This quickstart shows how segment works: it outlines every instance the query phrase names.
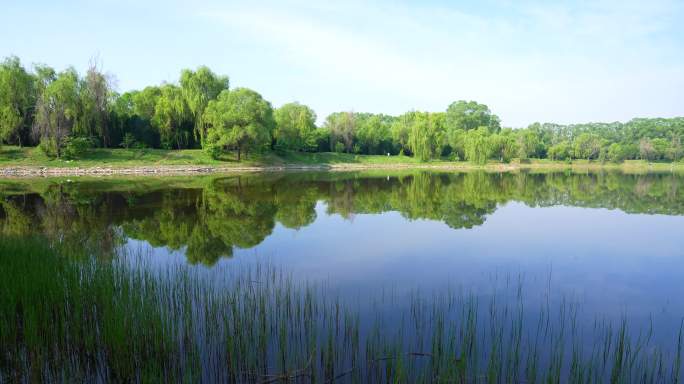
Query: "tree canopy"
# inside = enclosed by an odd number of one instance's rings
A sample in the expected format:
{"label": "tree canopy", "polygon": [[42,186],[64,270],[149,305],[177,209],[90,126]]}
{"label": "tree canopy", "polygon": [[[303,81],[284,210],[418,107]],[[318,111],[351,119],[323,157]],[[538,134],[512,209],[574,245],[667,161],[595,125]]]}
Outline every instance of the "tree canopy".
{"label": "tree canopy", "polygon": [[215,100],[209,102],[205,111],[205,117],[208,128],[206,143],[207,150],[213,157],[218,158],[222,152],[229,148],[233,148],[237,150],[238,161],[240,161],[241,154],[251,148],[264,146],[270,143],[271,133],[274,127],[273,111],[271,105],[256,92],[246,88],[237,88],[231,91],[227,90],[222,91]]}
{"label": "tree canopy", "polygon": [[172,149],[203,148],[219,159],[225,151],[235,150],[240,157],[245,150],[268,148],[280,151],[333,151],[359,154],[406,155],[425,161],[433,159],[466,160],[481,164],[491,160],[507,162],[513,159],[544,158],[566,161],[577,159],[618,162],[633,159],[652,161],[681,161],[683,156],[684,117],[666,118],[636,118],[626,122],[572,124],[568,125],[535,122],[524,128],[502,128],[500,119],[486,104],[461,100],[453,102],[442,112],[410,111],[397,116],[351,111],[332,112],[317,127],[317,115],[311,107],[297,102],[286,103],[275,109],[259,94],[245,88],[229,90],[229,77],[215,73],[205,66],[181,70],[178,83],[165,83],[120,93],[115,90],[113,76],[104,72],[93,61],[83,77],[73,67],[58,71],[46,65],[35,65],[28,71],[17,57],[7,57],[0,65],[0,144],[38,146],[50,157],[75,156],[91,147],[160,148]]}
{"label": "tree canopy", "polygon": [[275,126],[276,126],[275,139],[277,148],[299,151],[310,151],[316,149],[316,138],[315,134],[316,126],[316,113],[310,108],[297,102],[286,104],[275,110]]}

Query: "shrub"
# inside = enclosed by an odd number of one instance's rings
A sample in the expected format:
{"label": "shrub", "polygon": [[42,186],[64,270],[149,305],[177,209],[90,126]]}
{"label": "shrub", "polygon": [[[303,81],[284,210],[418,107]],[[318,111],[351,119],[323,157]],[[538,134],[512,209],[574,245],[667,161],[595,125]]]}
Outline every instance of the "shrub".
{"label": "shrub", "polygon": [[62,156],[67,159],[76,159],[81,157],[94,145],[91,139],[87,137],[67,137],[63,143],[63,147]]}
{"label": "shrub", "polygon": [[54,157],[58,157],[58,146],[56,145],[56,141],[53,139],[44,139],[39,142],[38,148],[49,157],[54,158]]}
{"label": "shrub", "polygon": [[121,143],[120,146],[127,149],[130,148],[135,148],[137,144],[136,138],[133,134],[129,132],[124,135]]}
{"label": "shrub", "polygon": [[221,145],[211,144],[206,144],[205,146],[205,150],[206,152],[211,158],[216,160],[219,159],[223,151]]}

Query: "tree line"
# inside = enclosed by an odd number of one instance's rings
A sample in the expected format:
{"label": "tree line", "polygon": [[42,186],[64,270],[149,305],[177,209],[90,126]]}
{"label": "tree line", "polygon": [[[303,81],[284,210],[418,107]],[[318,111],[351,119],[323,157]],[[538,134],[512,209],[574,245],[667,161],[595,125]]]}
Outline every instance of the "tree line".
{"label": "tree line", "polygon": [[546,158],[554,160],[582,159],[619,162],[630,159],[680,161],[684,153],[681,142],[684,135],[684,118],[637,118],[627,122],[572,124],[535,123],[520,129],[502,128],[499,118],[486,105],[471,101],[454,101],[442,112],[410,111],[398,116],[346,111],[331,113],[320,127],[316,125],[317,116],[310,107],[294,101],[275,108],[256,91],[246,88],[230,88],[229,78],[215,73],[205,66],[182,70],[178,83],[165,83],[123,93],[115,92],[113,77],[104,73],[93,61],[83,76],[72,67],[59,72],[47,65],[34,65],[28,71],[17,57],[8,57],[0,65],[0,143],[23,146],[37,146],[50,157],[76,158],[92,147],[157,148],[171,149],[202,148],[214,158],[221,159],[230,151],[235,151],[239,161],[244,153],[252,151],[344,152],[357,154],[406,155],[425,161],[433,159],[466,160],[481,164],[491,160],[508,162],[513,159]]}

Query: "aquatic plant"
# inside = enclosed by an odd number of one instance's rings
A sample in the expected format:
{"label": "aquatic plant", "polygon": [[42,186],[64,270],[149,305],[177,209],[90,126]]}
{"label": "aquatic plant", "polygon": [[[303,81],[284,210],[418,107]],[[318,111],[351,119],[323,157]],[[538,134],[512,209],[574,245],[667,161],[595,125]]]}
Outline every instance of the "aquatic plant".
{"label": "aquatic plant", "polygon": [[484,297],[468,291],[450,290],[426,294],[415,292],[399,299],[396,292],[369,296],[369,302],[354,302],[341,297],[325,285],[295,281],[289,273],[267,264],[232,264],[211,275],[201,268],[178,264],[161,267],[148,265],[144,254],[120,253],[113,261],[74,255],[74,248],[63,249],[57,244],[50,246],[41,238],[23,239],[2,238],[0,250],[0,382],[31,381],[189,381],[268,383],[285,382],[481,382],[572,383],[627,382],[680,382],[683,337],[681,328],[670,346],[654,342],[653,329],[633,330],[626,320],[616,324],[601,319],[589,325],[579,322],[579,305],[568,300],[548,301],[537,310],[526,308],[523,281],[504,281],[505,293]]}

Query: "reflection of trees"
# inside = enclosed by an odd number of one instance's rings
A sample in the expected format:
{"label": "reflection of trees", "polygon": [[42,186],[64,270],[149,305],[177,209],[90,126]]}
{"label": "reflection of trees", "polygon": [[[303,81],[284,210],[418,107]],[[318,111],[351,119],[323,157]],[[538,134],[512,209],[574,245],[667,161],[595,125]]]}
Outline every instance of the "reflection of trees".
{"label": "reflection of trees", "polygon": [[423,172],[394,177],[363,177],[359,175],[326,174],[246,176],[213,178],[191,188],[163,188],[139,190],[134,186],[119,192],[99,191],[86,183],[55,183],[37,193],[0,195],[0,235],[27,235],[39,232],[68,246],[107,256],[127,237],[144,240],[152,245],[184,250],[190,262],[212,264],[222,257],[231,257],[235,248],[255,247],[271,234],[277,221],[287,228],[300,229],[316,220],[316,201],[325,201],[327,212],[349,218],[356,214],[368,214],[397,211],[409,220],[424,219],[441,221],[453,228],[470,228],[483,224],[487,215],[493,213],[499,204],[511,201],[519,201],[531,206],[563,205],[617,209],[632,213],[684,214],[684,194],[679,186],[684,178],[670,174],[627,175],[615,173],[580,174],[570,173],[514,173],[492,174],[480,172],[452,174],[434,174]]}
{"label": "reflection of trees", "polygon": [[47,189],[40,197],[36,195],[19,195],[5,197],[0,203],[0,225],[2,235],[27,236],[37,233],[42,233],[49,239],[73,250],[72,254],[94,254],[101,257],[111,257],[114,249],[123,240],[119,231],[108,225],[107,198],[106,194],[88,199],[61,185],[55,185]]}

